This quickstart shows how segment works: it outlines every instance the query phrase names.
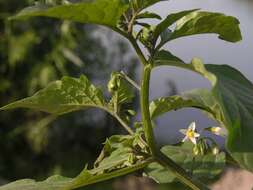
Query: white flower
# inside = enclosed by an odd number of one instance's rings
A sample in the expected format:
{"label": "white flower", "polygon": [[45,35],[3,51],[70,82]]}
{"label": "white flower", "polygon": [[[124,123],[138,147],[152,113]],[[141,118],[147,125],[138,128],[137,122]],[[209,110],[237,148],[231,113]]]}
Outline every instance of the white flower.
{"label": "white flower", "polygon": [[187,140],[189,140],[194,144],[198,143],[196,141],[196,139],[201,135],[197,133],[196,132],[196,124],[197,123],[193,122],[189,125],[188,129],[181,129],[180,132],[185,135],[184,139],[181,141],[184,142]]}
{"label": "white flower", "polygon": [[223,136],[227,136],[227,130],[223,127],[217,127],[213,126],[215,127],[211,127],[204,129],[208,131],[209,131],[214,134],[216,135]]}

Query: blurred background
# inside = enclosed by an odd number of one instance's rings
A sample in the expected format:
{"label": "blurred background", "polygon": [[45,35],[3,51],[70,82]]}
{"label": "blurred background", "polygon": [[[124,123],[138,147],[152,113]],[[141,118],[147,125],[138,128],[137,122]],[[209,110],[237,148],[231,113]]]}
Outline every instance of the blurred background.
{"label": "blurred background", "polygon": [[[46,86],[49,82],[59,79],[65,75],[79,77],[81,73],[87,75],[93,83],[105,89],[112,70],[122,70],[134,79],[139,80],[139,72],[138,61],[129,44],[119,36],[104,28],[91,25],[85,25],[45,18],[36,18],[25,21],[7,22],[6,18],[14,14],[19,10],[29,5],[32,0],[0,0],[0,106],[31,95],[38,90]],[[73,177],[83,168],[86,163],[93,163],[102,147],[101,143],[110,135],[123,132],[116,121],[107,114],[96,110],[83,111],[65,115],[59,118],[55,118],[46,114],[29,110],[16,110],[0,113],[0,184],[22,178],[34,178],[40,180],[52,174],[58,174]],[[169,2],[163,2],[150,8],[164,17],[170,13],[184,9],[201,8],[205,10],[221,12],[235,16],[240,20],[243,37],[243,41],[235,44],[218,40],[215,35],[203,35],[175,40],[164,47],[188,62],[194,57],[201,57],[206,63],[221,64],[228,64],[238,69],[253,82],[253,75],[251,63],[253,59],[253,27],[252,23],[253,13],[253,0],[173,0]],[[171,68],[160,68],[153,72],[151,83],[151,98],[179,93],[193,88],[210,87],[207,81],[196,74]],[[187,127],[192,121],[196,121],[198,129],[216,124],[208,119],[200,111],[189,109],[184,109],[164,115],[157,122],[156,135],[162,144],[175,143],[181,139],[178,129]],[[179,186],[157,186],[152,181],[142,178],[138,174],[82,189],[94,190],[103,188],[104,190],[145,189],[186,189]],[[241,189],[250,190],[253,186],[253,177],[245,171],[240,171],[230,168],[219,183],[215,185],[212,189],[239,189],[228,179],[238,179]],[[138,102],[136,98],[134,105],[138,109]],[[218,141],[223,144],[221,137]]]}

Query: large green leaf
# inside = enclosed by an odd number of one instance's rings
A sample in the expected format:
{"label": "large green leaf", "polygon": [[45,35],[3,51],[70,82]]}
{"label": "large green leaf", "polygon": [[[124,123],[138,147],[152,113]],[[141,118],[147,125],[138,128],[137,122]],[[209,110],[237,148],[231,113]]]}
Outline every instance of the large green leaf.
{"label": "large green leaf", "polygon": [[239,27],[239,21],[235,18],[231,16],[227,16],[223,14],[219,13],[203,12],[193,12],[179,20],[177,23],[176,29],[175,29],[170,38],[170,40],[185,36],[208,33],[214,33],[218,34],[220,39],[225,40],[231,42],[236,42],[241,40],[242,39],[241,34]]}
{"label": "large green leaf", "polygon": [[[182,167],[188,172],[192,174],[194,178],[199,178],[199,179],[208,181],[213,179],[223,171],[225,164],[225,154],[221,153],[214,155],[210,153],[205,155],[194,155],[192,150],[194,146],[187,143],[181,146],[164,146],[161,150],[162,152],[173,160]],[[170,172],[157,163],[151,163],[145,170],[147,175],[155,180],[160,183],[170,183],[175,181],[176,177]]]}
{"label": "large green leaf", "polygon": [[206,34],[211,33],[218,34],[220,39],[231,42],[236,42],[241,40],[242,38],[239,26],[239,22],[236,18],[219,13],[207,12],[197,12],[197,9],[193,10],[189,10],[176,13],[170,15],[158,25],[154,33],[155,40],[169,27],[176,22],[176,27],[174,31],[168,34],[167,34],[166,38],[162,40],[158,46],[160,48],[167,42],[174,39],[186,36],[194,35],[199,34]]}
{"label": "large green leaf", "polygon": [[107,106],[103,97],[101,90],[90,83],[88,79],[84,75],[79,78],[80,79],[68,77],[63,77],[62,80],[56,81],[49,84],[46,88],[39,91],[32,96],[15,102],[1,108],[0,110],[5,110],[17,108],[30,108],[35,109],[49,113],[54,114],[58,114],[58,115],[90,107],[96,107],[107,110]]}
{"label": "large green leaf", "polygon": [[87,1],[80,3],[69,4],[63,5],[50,6],[41,4],[34,6],[26,8],[12,18],[17,19],[37,16],[50,17],[69,20],[84,23],[91,23],[103,25],[111,27],[116,27],[120,17],[126,11],[128,7],[128,3],[123,0],[87,0]]}
{"label": "large green leaf", "polygon": [[210,81],[213,87],[211,91],[205,90],[197,90],[182,94],[184,95],[165,98],[152,102],[150,107],[152,116],[155,117],[170,110],[185,107],[198,107],[210,113],[212,117],[219,121],[221,125],[227,128],[228,134],[226,145],[227,149],[243,168],[253,171],[253,144],[250,143],[253,136],[253,84],[238,71],[230,66],[224,65],[215,65],[209,64],[205,65],[198,59],[194,59],[191,64],[187,64],[164,59],[157,59],[155,66],[156,65],[165,65],[176,66],[190,70],[199,73]]}

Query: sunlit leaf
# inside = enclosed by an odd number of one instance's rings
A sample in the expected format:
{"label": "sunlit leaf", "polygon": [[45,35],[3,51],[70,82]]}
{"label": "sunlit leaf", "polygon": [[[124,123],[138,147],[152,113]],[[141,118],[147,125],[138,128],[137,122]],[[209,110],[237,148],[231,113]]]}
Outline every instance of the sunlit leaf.
{"label": "sunlit leaf", "polygon": [[79,79],[75,78],[67,77],[63,77],[62,80],[56,81],[49,84],[46,88],[41,90],[32,96],[15,102],[1,108],[0,110],[5,110],[17,108],[29,108],[38,110],[46,112],[53,114],[62,114],[90,107],[97,107],[102,109],[106,109],[106,104],[102,93],[100,89],[91,84],[85,76],[81,76]]}
{"label": "sunlit leaf", "polygon": [[116,27],[120,17],[126,11],[128,7],[128,3],[122,0],[91,0],[80,3],[69,4],[63,5],[59,5],[51,6],[40,4],[30,7],[26,8],[11,19],[20,19],[30,17],[39,16],[56,18],[61,19],[65,19],[78,22],[85,23],[90,23],[103,25],[111,27]]}

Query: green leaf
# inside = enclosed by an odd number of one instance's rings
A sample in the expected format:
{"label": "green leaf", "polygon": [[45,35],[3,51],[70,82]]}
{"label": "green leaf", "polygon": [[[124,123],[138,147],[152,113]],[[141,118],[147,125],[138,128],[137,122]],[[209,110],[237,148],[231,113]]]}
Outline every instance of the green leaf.
{"label": "green leaf", "polygon": [[159,17],[161,16],[155,13],[146,11],[146,12],[141,13],[137,15],[136,19],[148,19],[146,18],[151,19],[157,19],[161,20],[163,18]]}
{"label": "green leaf", "polygon": [[1,108],[0,110],[5,110],[17,108],[29,108],[38,110],[53,114],[57,114],[59,115],[78,110],[90,107],[95,107],[100,108],[105,110],[107,109],[107,105],[103,97],[101,90],[92,85],[89,81],[85,76],[81,76],[79,79],[75,78],[67,77],[63,77],[62,80],[56,81],[49,84],[46,88],[39,91],[32,96],[15,102]]}
{"label": "green leaf", "polygon": [[[219,108],[215,109],[214,104],[215,106],[215,100],[208,90],[204,89],[199,89],[188,92],[186,92],[180,95],[171,96],[169,97],[163,97],[155,100],[150,103],[150,110],[151,118],[154,119],[159,116],[172,110],[175,110],[187,107],[194,107],[210,113],[210,116],[214,115],[215,119],[217,119],[216,113],[219,113]],[[209,101],[203,102],[203,101],[202,97],[204,97]],[[213,110],[217,110],[216,112]],[[212,109],[209,108],[212,107]]]}
{"label": "green leaf", "polygon": [[253,144],[249,143],[253,137],[253,103],[253,84],[238,71],[230,66],[224,65],[214,65],[210,64],[204,65],[200,59],[193,59],[191,64],[167,61],[159,59],[155,65],[167,65],[176,66],[199,73],[210,81],[213,87],[211,91],[205,90],[197,90],[184,93],[183,95],[159,99],[152,102],[150,108],[153,118],[170,110],[185,107],[196,107],[204,110],[209,113],[210,116],[220,122],[222,127],[226,127],[228,131],[228,135],[226,143],[226,147],[236,161],[244,168],[253,171]]}
{"label": "green leaf", "polygon": [[178,62],[183,63],[183,61],[179,58],[175,56],[170,52],[165,50],[160,50],[162,51],[157,52],[154,57],[154,58],[156,61],[161,60],[167,60],[167,61],[169,60],[173,62]]}
{"label": "green leaf", "polygon": [[[210,154],[203,155],[199,155],[195,156],[192,151],[193,147],[194,146],[187,143],[185,143],[181,146],[172,146],[168,145],[163,147],[161,150],[164,154],[171,158],[174,161],[181,166],[188,172],[192,174],[194,178],[196,178],[207,181],[212,180],[216,177],[221,173],[225,166],[225,153],[220,153],[216,155]],[[159,183],[170,183],[176,180],[176,178],[172,172],[170,172],[165,168],[157,163],[151,163],[145,170],[146,174],[150,177]]]}
{"label": "green leaf", "polygon": [[61,19],[65,19],[77,22],[103,25],[111,27],[116,27],[117,24],[122,14],[126,11],[128,7],[128,3],[127,3],[122,0],[90,0],[82,3],[78,3],[63,5],[50,6],[46,5],[38,4],[38,5],[26,8],[11,19],[23,19],[23,18],[39,16],[56,18]]}
{"label": "green leaf", "polygon": [[117,115],[119,115],[122,120],[123,120],[127,123],[129,123],[130,119],[131,116],[135,115],[135,113],[132,109],[131,103],[133,102],[134,94],[133,90],[130,85],[128,81],[124,78],[123,74],[118,72],[114,72],[111,74],[111,78],[108,84],[108,90],[111,94],[112,96],[108,106],[111,108],[109,109],[114,111],[113,112]]}
{"label": "green leaf", "polygon": [[[142,130],[137,130],[135,134],[133,135],[115,135],[106,140],[104,147],[96,161],[94,165],[99,168],[105,168],[105,170],[111,170],[117,168],[123,167],[130,166],[145,159],[144,154],[148,154],[148,148],[144,145],[142,140],[141,138],[144,134],[143,130],[141,129]],[[107,156],[110,155],[109,157]]]}
{"label": "green leaf", "polygon": [[159,24],[158,24],[154,33],[154,39],[158,39],[160,35],[176,22],[176,27],[174,31],[169,33],[162,39],[160,43],[157,47],[159,49],[166,43],[174,39],[186,36],[194,35],[199,34],[206,34],[211,33],[218,34],[220,39],[231,42],[236,42],[242,39],[241,33],[239,27],[239,22],[236,18],[219,13],[205,12],[197,12],[198,9],[192,9],[194,10],[189,10],[171,14],[164,20]]}
{"label": "green leaf", "polygon": [[200,34],[213,33],[218,34],[220,39],[230,42],[236,42],[241,40],[242,38],[239,26],[240,22],[235,18],[231,16],[227,16],[223,14],[219,13],[205,12],[193,12],[182,18],[177,22],[177,25],[169,40],[171,40],[182,37],[192,35]]}
{"label": "green leaf", "polygon": [[157,40],[161,33],[162,33],[169,27],[177,21],[187,15],[188,15],[193,12],[197,11],[199,9],[195,9],[191,10],[183,11],[177,13],[173,13],[167,16],[162,22],[157,25],[155,30],[154,33],[154,38]]}
{"label": "green leaf", "polygon": [[110,93],[111,91],[112,97],[111,102],[112,102],[118,105],[127,103],[131,103],[134,97],[134,93],[129,84],[123,77],[121,73],[117,72],[113,72],[111,75],[111,78],[109,82],[108,83],[108,89]]}
{"label": "green leaf", "polygon": [[151,162],[150,160],[146,160],[137,164],[121,169],[115,170],[111,172],[106,173],[102,173],[97,169],[90,170],[84,169],[77,177],[73,178],[69,178],[57,175],[49,178],[44,181],[37,182],[34,180],[29,179],[19,180],[0,187],[0,190],[64,190],[70,190],[96,183],[107,180],[127,174],[141,169],[145,167]]}
{"label": "green leaf", "polygon": [[164,1],[169,1],[167,0],[131,0],[131,2],[135,10],[140,11],[159,2]]}
{"label": "green leaf", "polygon": [[73,179],[71,178],[67,178],[60,176],[53,176],[42,182],[37,182],[33,180],[29,179],[19,180],[3,186],[1,188],[0,186],[0,190],[29,190],[61,190],[69,184],[71,184]]}

